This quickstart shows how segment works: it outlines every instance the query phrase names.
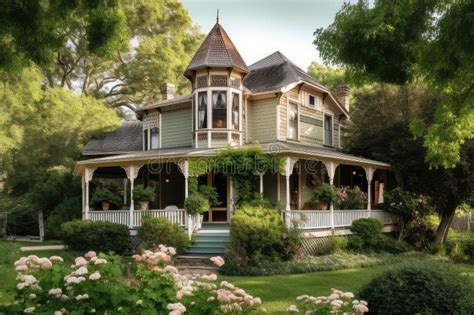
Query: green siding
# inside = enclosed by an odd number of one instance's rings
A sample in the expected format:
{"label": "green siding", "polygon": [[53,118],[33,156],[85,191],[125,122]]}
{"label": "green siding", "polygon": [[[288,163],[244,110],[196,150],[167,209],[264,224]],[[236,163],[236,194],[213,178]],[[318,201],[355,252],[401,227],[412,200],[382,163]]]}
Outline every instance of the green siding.
{"label": "green siding", "polygon": [[256,142],[263,143],[275,141],[277,140],[276,126],[277,120],[277,99],[275,98],[262,100],[250,102],[247,107],[248,113],[247,112],[248,126],[247,142]]}
{"label": "green siding", "polygon": [[161,117],[162,117],[161,127],[162,131],[162,148],[171,147],[192,146],[192,111],[189,107],[189,109],[184,109],[166,112],[163,112]]}

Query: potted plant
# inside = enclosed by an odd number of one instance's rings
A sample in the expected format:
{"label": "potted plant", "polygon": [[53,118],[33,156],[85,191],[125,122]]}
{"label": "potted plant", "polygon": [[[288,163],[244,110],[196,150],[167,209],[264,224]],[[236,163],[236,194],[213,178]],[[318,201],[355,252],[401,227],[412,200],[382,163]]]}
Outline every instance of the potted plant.
{"label": "potted plant", "polygon": [[144,185],[137,185],[134,189],[133,191],[133,195],[134,201],[139,203],[140,207],[140,210],[148,210],[149,208],[149,203],[155,201],[155,197],[156,195],[154,189],[151,187],[144,187]]}
{"label": "potted plant", "polygon": [[[196,217],[201,216],[202,212],[208,211],[210,206],[209,201],[206,197],[199,193],[192,193],[185,201],[184,208],[186,209],[187,213]],[[197,225],[195,228],[199,229],[201,228],[202,218],[198,220],[197,221]]]}
{"label": "potted plant", "polygon": [[329,204],[335,202],[337,199],[337,192],[334,186],[326,183],[323,183],[320,185],[315,189],[311,198],[311,202],[318,203],[319,205],[320,210],[327,210]]}
{"label": "potted plant", "polygon": [[97,188],[94,193],[91,200],[91,203],[96,205],[100,204],[102,208],[102,210],[109,210],[110,206],[110,204],[119,205],[121,201],[120,197],[109,189],[107,188]]}
{"label": "potted plant", "polygon": [[364,208],[367,201],[367,196],[357,185],[353,190],[346,186],[341,187],[337,188],[337,192],[338,196],[337,205],[338,209],[343,210],[355,210]]}

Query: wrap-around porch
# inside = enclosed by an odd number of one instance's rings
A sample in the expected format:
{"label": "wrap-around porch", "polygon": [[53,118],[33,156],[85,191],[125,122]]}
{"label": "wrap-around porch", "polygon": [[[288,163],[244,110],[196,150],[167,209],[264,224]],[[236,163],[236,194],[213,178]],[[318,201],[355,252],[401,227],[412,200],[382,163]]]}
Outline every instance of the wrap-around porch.
{"label": "wrap-around porch", "polygon": [[[216,188],[219,193],[221,204],[209,210],[204,217],[188,215],[184,209],[184,200],[189,194],[189,166],[188,159],[195,156],[203,156],[215,154],[214,149],[207,152],[188,152],[173,156],[141,154],[119,156],[80,161],[75,173],[82,176],[83,198],[83,219],[95,221],[107,221],[126,225],[131,229],[139,228],[143,216],[164,217],[188,230],[189,236],[198,229],[202,220],[216,224],[229,222],[232,216],[234,203],[231,176],[224,177],[210,173],[200,177],[198,181]],[[255,174],[255,185],[259,193],[275,205],[280,204],[282,217],[287,223],[296,222],[302,231],[334,230],[349,227],[354,220],[371,217],[376,218],[386,225],[392,225],[391,215],[373,207],[383,201],[383,191],[389,186],[397,186],[394,182],[395,177],[389,171],[389,165],[379,162],[356,157],[340,153],[324,156],[292,150],[292,152],[278,152],[285,160],[285,165],[280,174]],[[364,209],[339,210],[334,208],[334,204],[330,204],[328,210],[320,210],[309,207],[307,202],[312,188],[320,182],[351,187],[357,186],[367,194],[367,202]],[[94,180],[100,178],[117,181],[122,185],[123,205],[106,211],[91,207],[90,202],[91,187]],[[140,210],[134,202],[133,191],[137,182],[154,188],[158,196],[157,201],[151,204],[150,210]]]}

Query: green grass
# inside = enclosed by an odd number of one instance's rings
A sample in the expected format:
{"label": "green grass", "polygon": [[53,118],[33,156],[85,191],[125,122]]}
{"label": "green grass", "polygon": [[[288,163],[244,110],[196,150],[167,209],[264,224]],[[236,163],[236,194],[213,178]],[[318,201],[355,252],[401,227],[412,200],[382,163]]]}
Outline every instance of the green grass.
{"label": "green grass", "polygon": [[[330,295],[330,288],[335,288],[345,291],[350,291],[356,293],[360,288],[371,280],[376,275],[390,268],[389,266],[379,266],[375,267],[362,268],[310,273],[294,275],[285,275],[262,277],[240,277],[220,276],[219,280],[226,280],[244,289],[251,294],[261,298],[269,314],[286,314],[286,310],[289,305],[294,304],[297,296],[304,294],[315,295]],[[470,275],[474,283],[474,265],[459,265],[462,271]]]}

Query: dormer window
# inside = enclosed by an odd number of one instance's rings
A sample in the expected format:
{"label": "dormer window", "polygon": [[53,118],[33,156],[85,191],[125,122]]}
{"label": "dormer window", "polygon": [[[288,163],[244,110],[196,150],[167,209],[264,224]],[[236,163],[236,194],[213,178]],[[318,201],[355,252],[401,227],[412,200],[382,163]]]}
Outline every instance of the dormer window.
{"label": "dormer window", "polygon": [[227,91],[212,91],[212,115],[213,125],[212,123],[213,128],[227,128]]}
{"label": "dormer window", "polygon": [[319,110],[323,109],[322,108],[322,98],[319,96],[311,94],[307,94],[307,98],[305,104],[310,107]]}

